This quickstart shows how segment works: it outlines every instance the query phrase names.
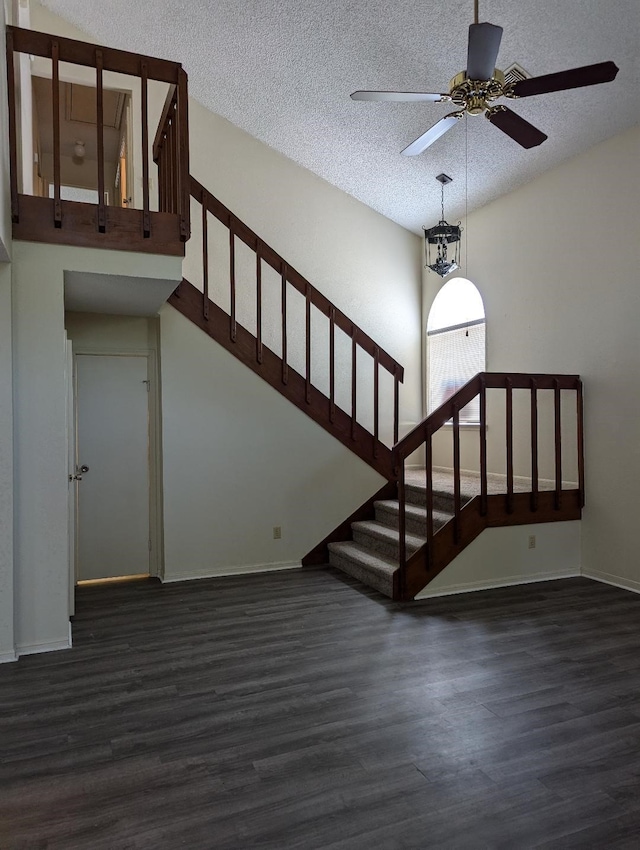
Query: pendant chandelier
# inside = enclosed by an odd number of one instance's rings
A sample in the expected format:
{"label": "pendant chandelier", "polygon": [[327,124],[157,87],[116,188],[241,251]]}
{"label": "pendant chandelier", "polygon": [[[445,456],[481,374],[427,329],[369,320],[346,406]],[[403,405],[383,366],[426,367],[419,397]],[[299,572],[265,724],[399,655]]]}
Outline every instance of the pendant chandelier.
{"label": "pendant chandelier", "polygon": [[[437,225],[428,229],[424,227],[425,237],[425,244],[426,266],[443,278],[451,272],[459,268],[461,231],[460,222],[456,225],[449,225],[445,219],[444,212],[444,186],[453,181],[447,174],[441,173],[435,178],[441,183],[441,218]],[[448,245],[453,245],[452,258],[448,257]]]}

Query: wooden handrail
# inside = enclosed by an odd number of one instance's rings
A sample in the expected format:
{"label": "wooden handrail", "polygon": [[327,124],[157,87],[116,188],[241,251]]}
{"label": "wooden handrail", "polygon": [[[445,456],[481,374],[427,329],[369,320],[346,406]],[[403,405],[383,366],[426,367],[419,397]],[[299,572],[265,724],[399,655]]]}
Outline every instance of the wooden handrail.
{"label": "wooden handrail", "polygon": [[[234,234],[255,252],[259,242],[262,259],[281,275],[286,266],[286,280],[306,298],[308,292],[310,303],[334,322],[336,327],[340,328],[350,338],[355,324],[305,278],[290,265],[272,248],[259,238],[257,234],[241,221],[220,201],[195,178],[191,175],[191,196],[201,203],[206,204],[208,211],[227,227],[233,226]],[[357,326],[357,345],[375,359],[378,351],[379,363],[402,383],[404,376],[404,368],[361,329]]]}
{"label": "wooden handrail", "polygon": [[[58,45],[58,61],[94,68],[96,45],[91,43],[79,41],[33,30],[11,26],[7,26],[7,32],[11,32],[13,39],[13,51],[51,59],[51,45],[54,40]],[[181,67],[179,63],[112,48],[103,47],[103,70],[138,77],[140,73],[140,61],[145,60],[149,78],[162,82],[177,84]]]}
{"label": "wooden handrail", "polygon": [[[541,521],[548,516],[550,508],[559,518],[575,518],[584,504],[584,448],[582,384],[578,375],[529,374],[521,373],[478,373],[392,448],[392,462],[398,476],[399,522],[399,569],[397,585],[400,598],[411,598],[421,582],[416,583],[416,569],[422,577],[422,585],[435,576],[463,544],[461,538],[463,524],[471,538],[488,524],[506,524],[520,520],[526,512],[526,521]],[[453,451],[453,518],[446,533],[450,552],[444,557],[441,544],[443,528],[435,535],[433,523],[432,437],[445,423],[452,423]],[[407,559],[405,522],[406,502],[404,473],[406,459],[424,445],[426,472],[426,544]],[[487,388],[505,391],[506,435],[506,496],[488,496],[488,483],[486,434],[487,428]],[[460,431],[460,411],[479,395],[479,413],[480,495],[472,501],[473,508],[462,506],[461,491]],[[531,493],[514,493],[513,388],[528,390],[530,402],[531,452]],[[555,476],[553,492],[540,493],[538,473],[538,395],[540,390],[552,390],[554,399],[554,464]],[[561,390],[576,391],[578,490],[563,491],[562,476],[562,425]],[[502,521],[498,523],[488,515],[490,511],[496,511],[498,498],[502,499]],[[571,497],[565,510],[562,493]]]}
{"label": "wooden handrail", "polygon": [[438,408],[414,427],[403,439],[394,446],[394,452],[399,459],[406,457],[418,449],[423,444],[427,433],[433,434],[453,417],[454,405],[460,410],[468,404],[480,393],[482,380],[486,389],[506,389],[505,381],[509,378],[513,389],[530,389],[532,380],[536,381],[537,389],[555,389],[556,383],[561,390],[577,390],[580,379],[578,375],[564,375],[513,373],[480,373],[472,378]]}

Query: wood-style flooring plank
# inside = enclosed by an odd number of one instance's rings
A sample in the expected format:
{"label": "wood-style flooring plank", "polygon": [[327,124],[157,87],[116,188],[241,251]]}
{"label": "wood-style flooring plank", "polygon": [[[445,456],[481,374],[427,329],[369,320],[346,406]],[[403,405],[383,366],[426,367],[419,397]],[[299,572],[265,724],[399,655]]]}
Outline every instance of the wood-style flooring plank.
{"label": "wood-style flooring plank", "polygon": [[161,850],[183,847],[193,850],[412,848],[637,848],[640,825],[640,597],[587,579],[570,579],[396,605],[331,569],[307,568],[303,570],[161,585],[155,581],[78,590],[73,650],[26,657],[0,668],[0,849],[5,850]]}

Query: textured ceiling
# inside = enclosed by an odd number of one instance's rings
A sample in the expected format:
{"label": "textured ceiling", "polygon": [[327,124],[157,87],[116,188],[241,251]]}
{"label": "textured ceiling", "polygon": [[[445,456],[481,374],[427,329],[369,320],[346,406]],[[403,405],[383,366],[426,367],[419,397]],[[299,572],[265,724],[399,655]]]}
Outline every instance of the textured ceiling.
{"label": "textured ceiling", "polygon": [[434,177],[443,170],[455,180],[446,190],[446,214],[451,221],[486,203],[579,152],[636,124],[640,115],[640,0],[481,0],[479,18],[505,28],[497,66],[503,69],[516,62],[534,76],[612,59],[621,69],[614,83],[508,102],[510,107],[550,136],[541,146],[527,152],[480,116],[465,119],[418,158],[401,157],[400,150],[453,108],[450,104],[357,103],[348,97],[355,89],[385,89],[447,91],[449,79],[466,66],[467,29],[473,18],[473,0],[251,0],[191,0],[184,4],[163,0],[46,0],[44,5],[107,45],[181,61],[189,74],[191,94],[210,109],[406,228],[420,233],[422,224],[431,225],[439,210],[440,187]]}

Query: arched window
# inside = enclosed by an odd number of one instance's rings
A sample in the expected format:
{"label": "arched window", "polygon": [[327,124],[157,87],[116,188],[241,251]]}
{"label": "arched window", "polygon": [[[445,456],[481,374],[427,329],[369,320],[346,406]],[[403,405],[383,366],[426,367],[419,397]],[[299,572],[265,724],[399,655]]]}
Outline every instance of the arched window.
{"label": "arched window", "polygon": [[[427,326],[427,391],[428,414],[436,409],[477,373],[485,370],[485,314],[481,295],[473,283],[465,278],[454,278],[446,283],[435,298],[429,314]],[[479,422],[479,400],[476,399],[460,412],[460,422],[475,423]]]}

